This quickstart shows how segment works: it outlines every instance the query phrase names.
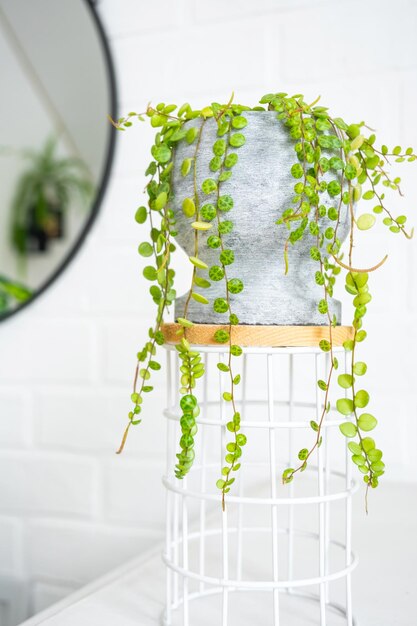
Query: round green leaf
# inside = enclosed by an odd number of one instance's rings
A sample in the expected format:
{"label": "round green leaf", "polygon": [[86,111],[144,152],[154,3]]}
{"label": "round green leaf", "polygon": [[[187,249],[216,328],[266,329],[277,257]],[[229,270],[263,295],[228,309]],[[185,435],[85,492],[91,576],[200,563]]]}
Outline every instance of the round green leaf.
{"label": "round green leaf", "polygon": [[228,303],[226,299],[221,297],[215,299],[213,304],[213,308],[215,312],[220,313],[224,313],[228,311],[229,307]]}
{"label": "round green leaf", "polygon": [[376,219],[374,215],[372,214],[363,214],[356,220],[357,226],[360,230],[367,230],[371,228],[375,223]]}
{"label": "round green leaf", "polygon": [[229,220],[223,220],[218,226],[218,230],[221,235],[230,233],[233,229],[233,222]]}
{"label": "round green leaf", "polygon": [[360,445],[357,443],[352,441],[348,443],[348,447],[351,452],[358,455],[362,453],[362,449]]}
{"label": "round green leaf", "polygon": [[353,401],[347,398],[337,399],[336,406],[337,410],[343,415],[347,416],[351,414],[353,411]]}
{"label": "round green leaf", "polygon": [[362,197],[363,197],[364,200],[368,200],[373,199],[375,194],[374,193],[372,190],[369,190],[365,192]]}
{"label": "round green leaf", "polygon": [[211,221],[216,217],[217,213],[216,209],[213,204],[206,204],[201,207],[200,211],[200,215],[202,219],[207,221]]}
{"label": "round green leaf", "polygon": [[187,143],[192,144],[195,140],[198,135],[199,131],[198,128],[194,127],[193,127],[189,129],[186,134],[186,139]]}
{"label": "round green leaf", "polygon": [[349,438],[355,437],[357,433],[357,429],[356,425],[351,422],[346,422],[341,424],[340,423],[339,428],[340,430],[343,435]]}
{"label": "round green leaf", "polygon": [[218,205],[218,209],[224,212],[228,212],[232,209],[234,204],[233,199],[230,195],[224,195],[219,197],[217,207]]}
{"label": "round green leaf", "polygon": [[225,249],[221,252],[220,257],[220,262],[224,265],[229,265],[233,263],[234,261],[234,254],[233,250],[228,249]]}
{"label": "round green leaf", "polygon": [[355,138],[360,134],[360,127],[356,124],[351,124],[351,125],[346,128],[348,129],[345,129],[349,138],[353,140]]}
{"label": "round green leaf", "polygon": [[355,394],[354,401],[356,407],[358,408],[362,408],[366,407],[369,401],[369,395],[367,391],[365,390],[360,390]]}
{"label": "round green leaf", "polygon": [[144,257],[150,257],[153,253],[153,248],[151,244],[147,242],[143,242],[139,245],[138,250],[139,254]]}
{"label": "round green leaf", "polygon": [[193,199],[191,198],[185,198],[182,204],[182,208],[183,212],[186,217],[191,217],[195,214],[196,210],[195,204]]}
{"label": "round green leaf", "polygon": [[345,168],[344,173],[345,176],[347,180],[353,180],[357,175],[357,171],[353,164],[348,163]]}
{"label": "round green leaf", "polygon": [[184,318],[179,317],[178,319],[177,317],[177,323],[186,328],[189,328],[193,326],[193,323],[190,321]]}
{"label": "round green leaf", "polygon": [[375,417],[370,414],[366,413],[365,413],[361,415],[360,416],[358,420],[358,425],[360,429],[361,430],[367,432],[373,430],[377,424],[377,421]]}
{"label": "round green leaf", "polygon": [[198,286],[202,288],[208,288],[212,285],[211,284],[209,281],[202,277],[196,275],[194,278],[194,283]]}
{"label": "round green leaf", "polygon": [[239,116],[235,116],[232,120],[232,124],[233,128],[237,129],[241,129],[245,127],[247,124],[247,120],[244,116],[240,115]]}
{"label": "round green leaf", "polygon": [[385,467],[385,464],[381,461],[376,461],[378,462],[373,462],[371,465],[372,470],[380,475],[381,472],[382,474]]}
{"label": "round green leaf", "polygon": [[229,332],[226,330],[220,329],[215,332],[214,336],[214,340],[218,343],[219,343],[223,344],[228,342],[229,340]]}
{"label": "round green leaf", "polygon": [[302,165],[299,163],[295,163],[291,168],[291,173],[294,178],[298,179],[303,177],[304,173],[304,171]]}
{"label": "round green leaf", "polygon": [[351,387],[353,383],[353,377],[349,374],[340,374],[338,378],[338,384],[343,388],[347,389]]}
{"label": "round green leaf", "polygon": [[217,139],[213,146],[213,153],[217,156],[221,156],[225,153],[226,149],[226,141],[223,139]]}
{"label": "round green leaf", "polygon": [[189,259],[192,264],[200,269],[208,269],[208,267],[206,263],[200,259],[196,257],[190,256]]}
{"label": "round green leaf", "polygon": [[233,294],[237,294],[241,292],[242,291],[244,287],[243,283],[240,279],[236,278],[233,278],[228,281],[227,287],[228,285],[228,290]]}
{"label": "round green leaf", "polygon": [[366,437],[362,439],[362,446],[366,453],[367,452],[368,453],[375,448],[375,442],[373,438],[369,437]]}
{"label": "round green leaf", "polygon": [[160,163],[167,163],[171,158],[171,151],[166,144],[162,144],[158,146],[155,146],[157,145],[152,146],[151,152],[153,157]]}
{"label": "round green leaf", "polygon": [[208,237],[207,242],[206,242],[209,248],[215,249],[220,247],[221,245],[221,238],[215,235],[212,235]]}
{"label": "round green leaf", "polygon": [[282,480],[284,484],[288,484],[289,483],[293,480],[293,476],[294,470],[293,468],[288,468],[286,469],[285,469],[282,475]]}
{"label": "round green leaf", "polygon": [[155,210],[159,210],[163,209],[166,205],[168,200],[168,194],[165,192],[161,192],[157,197],[154,204],[154,208]]}
{"label": "round green leaf", "polygon": [[135,220],[140,224],[142,224],[146,221],[147,217],[147,211],[146,207],[142,206],[137,209],[135,216]]}
{"label": "round green leaf", "polygon": [[217,189],[217,184],[215,180],[211,178],[209,178],[204,180],[201,186],[203,192],[208,195],[209,194],[213,192]]}
{"label": "round green leaf", "polygon": [[338,219],[339,214],[338,210],[334,207],[330,207],[328,211],[328,218],[334,221]]}
{"label": "round green leaf", "polygon": [[143,270],[143,275],[147,280],[154,281],[157,279],[157,270],[152,266],[146,266]]}
{"label": "round green leaf", "polygon": [[209,271],[209,276],[211,280],[215,281],[219,281],[223,279],[224,277],[224,271],[222,267],[218,266],[212,266]]}
{"label": "round green leaf", "polygon": [[367,335],[367,334],[365,330],[359,330],[356,335],[356,342],[360,342],[364,341]]}
{"label": "round green leaf", "polygon": [[229,153],[225,159],[224,163],[225,167],[230,168],[234,166],[237,163],[238,159],[238,155],[235,153]]}
{"label": "round green leaf", "polygon": [[364,292],[359,294],[354,298],[353,303],[354,306],[357,307],[368,304],[372,299],[372,295],[368,292]]}
{"label": "round green leaf", "polygon": [[373,463],[380,461],[383,455],[382,451],[378,449],[373,449],[369,451],[368,456],[372,464]]}
{"label": "round green leaf", "polygon": [[191,294],[193,299],[197,302],[205,305],[209,303],[209,300],[204,296],[198,293],[194,292]]}
{"label": "round green leaf", "polygon": [[185,177],[189,173],[191,168],[192,160],[191,158],[186,158],[188,159],[184,159],[181,165],[181,175]]}
{"label": "round green leaf", "polygon": [[219,170],[222,164],[222,159],[220,156],[216,156],[212,158],[209,165],[211,171],[215,172]]}
{"label": "round green leaf", "polygon": [[361,376],[365,374],[367,370],[367,366],[366,363],[358,361],[359,362],[354,363],[353,368],[355,374],[359,376]]}
{"label": "round green leaf", "polygon": [[230,136],[229,142],[231,146],[236,147],[240,147],[244,145],[246,140],[245,136],[241,133],[235,133]]}
{"label": "round green leaf", "polygon": [[212,228],[212,224],[207,222],[198,221],[194,221],[196,222],[191,223],[192,228],[196,229],[194,230],[206,231],[210,230]]}
{"label": "round green leaf", "polygon": [[341,186],[339,182],[340,181],[334,180],[328,184],[327,189],[328,194],[332,197],[338,196],[341,192]]}
{"label": "round green leaf", "polygon": [[329,161],[329,165],[330,169],[339,170],[343,169],[344,168],[344,164],[343,160],[338,157],[331,157]]}
{"label": "round green leaf", "polygon": [[298,458],[301,460],[306,460],[309,452],[307,448],[304,448],[300,450],[298,454]]}

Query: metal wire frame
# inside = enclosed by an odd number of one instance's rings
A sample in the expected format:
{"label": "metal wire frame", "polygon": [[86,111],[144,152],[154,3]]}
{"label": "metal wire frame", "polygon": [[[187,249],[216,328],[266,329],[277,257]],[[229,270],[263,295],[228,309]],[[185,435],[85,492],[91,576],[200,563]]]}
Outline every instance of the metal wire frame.
{"label": "metal wire frame", "polygon": [[[208,486],[207,475],[211,469],[220,476],[227,435],[226,424],[228,420],[222,396],[225,377],[220,373],[217,383],[215,374],[207,367],[209,354],[215,354],[220,362],[225,358],[226,348],[203,346],[197,349],[204,354],[206,369],[203,385],[201,413],[197,420],[200,430],[199,455],[192,470],[199,479],[192,488],[186,479],[178,481],[173,477],[180,416],[178,409],[179,400],[178,360],[174,347],[167,346],[168,375],[167,428],[167,469],[163,481],[166,488],[166,543],[163,559],[167,567],[166,607],[161,622],[166,626],[200,626],[190,620],[190,604],[217,594],[221,599],[221,610],[214,626],[230,626],[230,593],[265,591],[271,594],[271,625],[284,626],[280,610],[280,593],[292,594],[299,601],[317,601],[320,609],[319,626],[328,626],[328,616],[332,612],[342,616],[345,626],[356,626],[352,611],[351,574],[357,564],[357,558],[351,548],[351,530],[352,496],[358,486],[352,479],[350,461],[347,448],[345,468],[342,472],[331,468],[327,432],[344,421],[327,415],[322,428],[323,441],[317,452],[317,465],[310,463],[307,472],[316,479],[317,489],[314,495],[297,496],[291,483],[284,497],[277,495],[277,477],[294,454],[294,435],[297,430],[310,427],[308,421],[294,420],[295,407],[315,410],[319,416],[323,407],[322,394],[316,385],[316,402],[297,401],[294,396],[294,361],[298,355],[312,355],[315,363],[315,380],[326,377],[330,359],[317,348],[244,348],[242,369],[243,389],[240,404],[242,430],[257,429],[267,433],[269,461],[261,462],[246,461],[241,469],[239,478],[226,502],[237,507],[237,520],[232,524],[228,518],[228,506],[221,516],[221,524],[213,528],[208,522],[210,514],[209,504],[220,503],[222,497]],[[244,539],[249,536],[270,536],[272,548],[272,576],[264,581],[242,575],[242,559]],[[294,542],[299,536],[317,542],[318,575],[294,578],[295,558]],[[266,360],[266,400],[247,399],[246,371],[252,355],[259,355]],[[289,378],[288,401],[275,399],[274,359],[277,355],[289,355]],[[245,492],[245,472],[254,467],[264,469],[269,487],[269,496]],[[295,511],[299,505],[308,505],[318,510],[318,532],[306,531],[295,527]],[[344,542],[330,538],[330,506],[337,501],[344,501]],[[217,537],[222,542],[218,576],[209,575],[206,570],[207,540]],[[245,526],[245,510],[249,507],[266,506],[270,508],[270,524],[266,526]],[[207,428],[219,430],[221,447],[218,461],[208,459]],[[267,408],[268,420],[247,420],[247,409],[263,403]],[[341,603],[330,599],[331,582],[344,581],[345,601]],[[288,454],[279,463],[277,457],[277,440],[284,431],[288,433]],[[344,566],[334,571],[330,567],[330,549],[344,552]],[[278,521],[279,507],[288,507],[287,523],[283,528]],[[189,563],[189,546],[197,548],[198,566]],[[277,421],[276,411],[285,406],[288,410],[288,419]],[[280,552],[278,537],[287,536],[287,554]],[[344,484],[344,489],[331,490],[330,482],[336,477]],[[218,399],[210,400],[208,390],[215,385],[218,391]],[[192,519],[191,504],[197,504],[197,520]],[[236,552],[231,559],[230,545],[232,538],[236,545]],[[287,577],[283,578],[279,573],[285,560]],[[215,410],[216,418],[207,416],[208,409]],[[310,592],[309,588],[318,586],[318,594]],[[196,584],[196,590],[189,590],[192,582]]]}

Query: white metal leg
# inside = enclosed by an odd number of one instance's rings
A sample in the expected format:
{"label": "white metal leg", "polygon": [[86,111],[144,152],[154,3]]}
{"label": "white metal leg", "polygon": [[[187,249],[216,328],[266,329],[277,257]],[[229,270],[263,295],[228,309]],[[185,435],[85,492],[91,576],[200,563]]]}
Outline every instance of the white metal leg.
{"label": "white metal leg", "polygon": [[[166,490],[166,523],[165,550],[166,558],[172,561],[172,498],[175,497],[169,490]],[[171,624],[172,592],[172,581],[173,573],[170,568],[166,568],[166,618],[167,624]],[[167,385],[167,406],[172,408],[172,353],[167,351],[166,355],[168,384]],[[171,458],[169,453],[171,446],[167,443],[167,451],[166,470],[167,476],[170,471]],[[167,419],[167,428],[166,430],[167,442],[170,441],[172,423]]]}
{"label": "white metal leg", "polygon": [[[325,500],[319,502],[319,572],[320,578],[324,579],[326,570],[326,558],[325,509]],[[321,499],[325,495],[324,482],[324,462],[323,447],[319,446],[317,450],[318,462],[318,492]],[[321,581],[319,590],[320,602],[320,626],[326,626],[326,583]],[[316,385],[316,420],[320,420],[323,408],[323,402],[321,397],[322,393]],[[315,355],[316,373],[316,380],[321,379],[320,355]],[[322,437],[325,431],[324,427],[322,430]]]}
{"label": "white metal leg", "polygon": [[[185,573],[189,568],[188,545],[188,503],[187,498],[185,495],[182,499],[182,566]],[[184,574],[183,579],[183,626],[189,626],[189,593],[188,591],[189,581],[188,577]],[[187,478],[183,478],[182,482],[184,491],[186,491],[187,485]]]}
{"label": "white metal leg", "polygon": [[[276,460],[276,451],[275,430],[270,427],[269,434],[270,484],[270,489],[271,499],[276,500],[277,467]],[[277,583],[279,578],[278,563],[278,526],[277,519],[278,513],[276,505],[272,505],[271,510],[272,534],[272,553],[273,581]],[[273,358],[273,354],[268,354],[267,359],[268,393],[268,417],[270,422],[274,422],[274,381]],[[274,588],[273,593],[273,622],[274,626],[279,626],[280,621],[279,616],[279,592],[278,588]]]}
{"label": "white metal leg", "polygon": [[[294,560],[293,556],[294,550],[294,507],[289,506],[288,509],[288,578],[290,581],[293,577],[293,564]],[[294,357],[292,353],[289,356],[289,420],[291,423],[293,419],[294,401]],[[290,427],[288,434],[289,442],[289,454],[288,465],[290,465],[293,461],[295,451],[293,443],[293,431]],[[289,493],[290,497],[293,497],[294,491],[294,484],[292,481],[289,485]],[[290,588],[287,590],[291,593],[292,589]]]}
{"label": "white metal leg", "polygon": [[[237,535],[236,542],[237,540],[236,557],[236,579],[241,581],[242,575],[243,551],[243,525],[244,519],[242,502],[239,502],[238,506],[237,521]],[[241,419],[244,424],[246,418],[246,410],[247,406],[246,402],[248,377],[247,376],[247,355],[243,354],[242,379],[241,413]],[[242,499],[244,488],[244,465],[240,470],[239,474],[238,489],[238,494]]]}
{"label": "white metal leg", "polygon": [[[330,503],[326,501],[325,506],[325,574],[329,574],[330,562]],[[327,429],[324,429],[324,439],[323,443],[325,468],[325,494],[330,493],[330,482],[331,478],[330,471],[329,440]],[[331,357],[330,353],[325,353],[325,375],[324,380],[327,382],[330,371],[331,361]],[[325,586],[326,596],[326,603],[330,603],[330,586],[327,582]],[[335,376],[333,376],[334,381]]]}
{"label": "white metal leg", "polygon": [[[352,530],[351,526],[352,514],[352,498],[350,494],[346,499],[346,535],[345,539],[346,545],[346,568],[351,564],[352,553],[351,540]],[[347,626],[352,626],[353,622],[352,602],[351,573],[349,572],[346,577],[346,622]],[[348,448],[346,445],[346,492],[351,488],[352,475],[351,462]],[[349,358],[347,353],[345,353],[345,372],[348,372]]]}
{"label": "white metal leg", "polygon": [[[200,541],[199,552],[200,574],[204,576],[205,570],[205,564],[206,542],[205,532],[206,518],[206,502],[203,498],[200,503]],[[206,457],[207,447],[205,443],[206,437],[206,426],[202,425],[200,428],[201,454],[200,487],[201,492],[204,493],[206,489]],[[204,376],[203,381],[203,402],[202,404],[204,413],[206,413],[208,405],[208,376]],[[204,364],[206,373],[208,369],[208,354],[204,354]],[[204,591],[204,582],[199,583],[200,592]]]}
{"label": "white metal leg", "polygon": [[[223,394],[225,390],[225,374],[219,371],[219,381],[221,416],[221,421],[222,423],[221,430],[220,469],[224,463],[224,457],[226,449],[227,437],[227,433],[226,424],[228,419],[225,402],[223,399]],[[229,556],[228,533],[228,526],[227,509],[222,511],[222,554],[223,566],[222,570],[223,580],[228,580],[229,576]],[[228,601],[229,589],[224,585],[222,595],[222,626],[227,626],[228,620]],[[219,362],[224,360],[222,354],[218,354],[218,360]]]}

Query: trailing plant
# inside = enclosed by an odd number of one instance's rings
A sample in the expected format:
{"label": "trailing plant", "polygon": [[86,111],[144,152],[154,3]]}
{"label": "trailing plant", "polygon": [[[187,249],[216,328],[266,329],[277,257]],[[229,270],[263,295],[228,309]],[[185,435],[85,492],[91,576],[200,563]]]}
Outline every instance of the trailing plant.
{"label": "trailing plant", "polygon": [[[322,287],[322,296],[316,305],[329,329],[329,340],[320,340],[320,350],[329,354],[330,364],[327,379],[316,381],[324,396],[322,412],[311,423],[313,440],[297,454],[299,463],[283,472],[283,483],[290,483],[297,473],[305,470],[314,451],[321,445],[324,420],[330,409],[329,392],[339,366],[334,350],[333,331],[337,321],[330,305],[336,282],[343,275],[346,291],[352,296],[353,314],[353,334],[343,347],[351,355],[349,372],[338,375],[337,382],[346,394],[337,400],[336,409],[347,419],[340,426],[341,433],[349,439],[348,447],[368,489],[377,487],[379,478],[384,472],[382,453],[368,433],[378,424],[376,418],[366,410],[371,397],[359,382],[368,369],[366,363],[356,357],[360,345],[366,338],[364,319],[372,298],[369,287],[370,275],[386,261],[386,256],[371,268],[359,268],[354,265],[353,255],[356,230],[367,231],[379,220],[390,232],[411,238],[414,231],[406,232],[406,215],[394,216],[387,201],[386,192],[391,189],[401,195],[400,178],[389,173],[390,162],[412,162],[417,158],[412,148],[379,146],[374,132],[363,122],[349,124],[339,117],[332,117],[327,108],[305,101],[302,95],[289,96],[284,93],[266,94],[255,108],[233,104],[233,98],[225,105],[214,103],[196,111],[187,103],[178,108],[175,104],[150,106],[141,114],[133,112],[113,123],[118,130],[125,130],[136,120],[148,119],[157,132],[151,149],[152,159],[146,171],[150,178],[147,185],[148,205],[139,207],[135,220],[142,225],[148,220],[150,239],[139,246],[139,253],[154,260],[142,272],[151,283],[150,294],[157,307],[156,323],[149,331],[149,338],[139,353],[132,396],[133,405],[119,451],[123,449],[130,427],[139,423],[144,395],[152,390],[149,381],[153,370],[161,369],[155,358],[156,348],[164,343],[162,325],[165,313],[175,298],[174,273],[171,267],[171,256],[175,249],[175,216],[170,204],[172,197],[172,176],[176,146],[181,142],[194,146],[193,156],[184,159],[180,166],[182,177],[191,176],[193,181],[193,197],[182,198],[182,208],[194,240],[194,252],[189,258],[192,268],[192,277],[183,314],[177,321],[181,327],[177,348],[181,364],[181,437],[175,476],[182,479],[192,467],[199,409],[195,388],[197,379],[205,374],[200,353],[187,341],[187,330],[194,325],[187,314],[191,298],[203,306],[212,306],[222,326],[215,334],[215,341],[227,346],[227,358],[216,365],[227,377],[228,387],[222,397],[231,409],[227,428],[231,435],[227,447],[222,475],[217,482],[223,502],[235,479],[246,438],[240,431],[241,423],[235,400],[235,390],[241,379],[234,372],[234,359],[242,355],[242,347],[233,344],[231,328],[240,322],[232,309],[230,294],[239,294],[245,289],[242,280],[232,275],[234,251],[226,246],[224,236],[233,230],[233,198],[222,191],[223,183],[232,177],[234,168],[238,166],[239,150],[245,143],[246,111],[273,111],[293,141],[294,159],[290,169],[294,182],[291,204],[275,219],[277,227],[286,229],[287,237],[283,252],[287,273],[291,257],[291,248],[304,238],[310,242],[310,254],[318,268],[311,280]],[[209,166],[212,174],[198,186],[197,167],[201,138],[205,125],[210,118],[217,124],[217,136]],[[351,224],[347,260],[343,260],[338,230],[347,215]],[[211,281],[223,281],[225,295],[211,303],[203,291],[211,285]],[[219,250],[218,263],[209,268],[199,255],[203,245]],[[361,198],[371,204],[372,210],[355,216],[355,205]],[[211,232],[204,244],[200,234],[207,231]],[[198,125],[186,123],[198,119]]]}

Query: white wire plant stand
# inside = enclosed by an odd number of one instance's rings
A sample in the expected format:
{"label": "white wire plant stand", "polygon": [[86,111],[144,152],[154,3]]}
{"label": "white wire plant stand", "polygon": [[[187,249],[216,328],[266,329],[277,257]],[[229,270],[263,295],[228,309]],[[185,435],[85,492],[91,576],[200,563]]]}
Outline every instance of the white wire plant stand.
{"label": "white wire plant stand", "polygon": [[[332,408],[326,416],[322,432],[323,442],[311,458],[308,469],[285,486],[281,479],[283,469],[295,466],[299,449],[310,445],[315,435],[309,423],[322,413],[324,397],[316,382],[320,378],[325,379],[329,366],[329,355],[314,347],[246,347],[233,371],[242,375],[237,402],[241,417],[241,430],[248,438],[232,490],[227,495],[225,511],[221,506],[221,494],[215,483],[221,476],[227,442],[231,440],[226,424],[230,419],[230,405],[221,398],[228,378],[216,368],[216,363],[226,358],[227,346],[197,346],[204,357],[206,373],[201,380],[200,403],[194,465],[186,479],[177,480],[174,474],[180,431],[178,357],[174,346],[167,345],[168,404],[165,414],[167,421],[167,468],[163,481],[166,488],[166,541],[163,559],[167,567],[166,607],[161,621],[166,626],[340,626],[357,626],[352,610],[351,574],[357,564],[351,541],[352,496],[359,485],[352,479],[350,458],[345,439],[337,429],[343,420]],[[347,364],[342,348],[335,348],[340,362],[338,374],[344,372]]]}

